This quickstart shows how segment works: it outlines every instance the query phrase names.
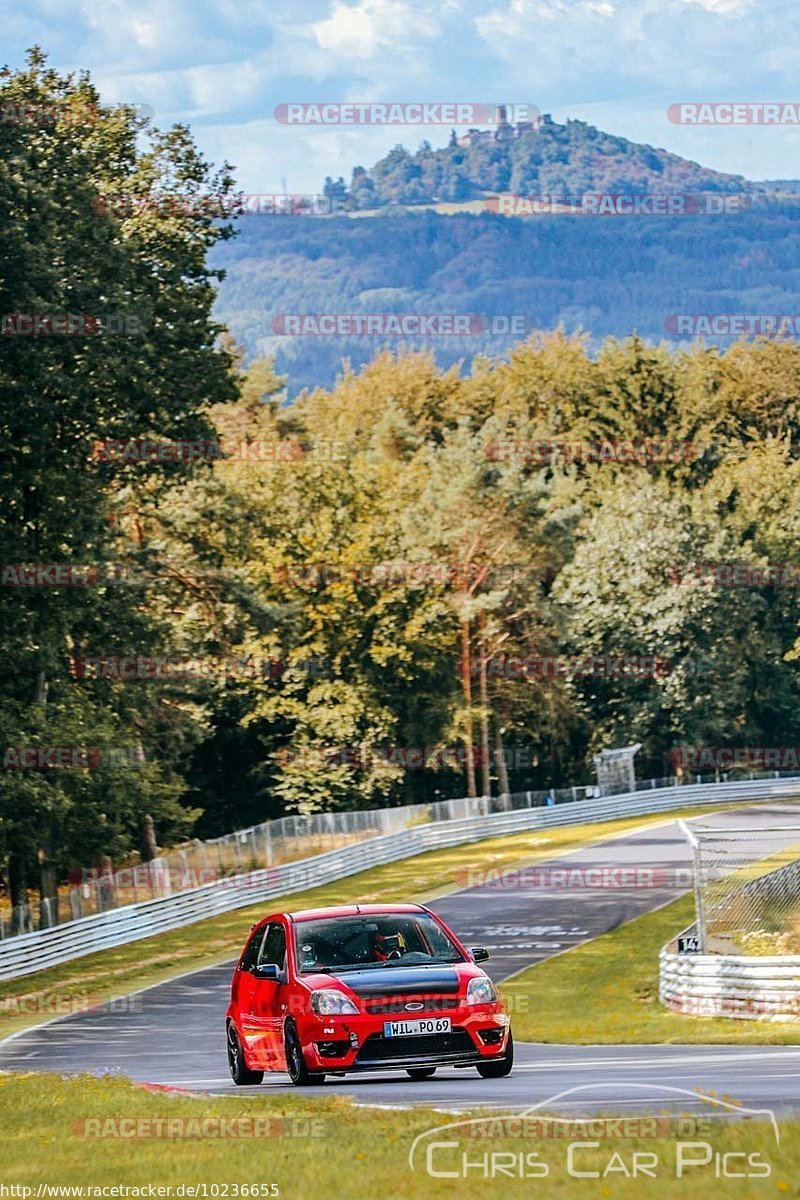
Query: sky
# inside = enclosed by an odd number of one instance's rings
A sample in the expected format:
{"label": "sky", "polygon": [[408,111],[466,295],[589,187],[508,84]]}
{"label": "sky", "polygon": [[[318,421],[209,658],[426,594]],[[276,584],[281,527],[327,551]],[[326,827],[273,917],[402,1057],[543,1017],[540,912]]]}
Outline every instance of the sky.
{"label": "sky", "polygon": [[249,192],[317,193],[326,175],[349,177],[354,164],[368,167],[399,142],[414,151],[425,138],[435,146],[446,144],[451,127],[304,127],[282,124],[273,117],[278,104],[360,101],[532,104],[558,121],[577,118],[624,137],[665,148],[713,168],[755,178],[800,178],[800,130],[787,125],[687,126],[670,122],[667,107],[678,102],[800,102],[797,69],[800,46],[799,0],[139,0],[28,0],[4,12],[0,60],[13,68],[23,64],[26,48],[38,43],[61,72],[88,68],[105,101],[149,104],[162,129],[177,120],[190,123],[202,152],[214,162],[233,162],[239,187]]}

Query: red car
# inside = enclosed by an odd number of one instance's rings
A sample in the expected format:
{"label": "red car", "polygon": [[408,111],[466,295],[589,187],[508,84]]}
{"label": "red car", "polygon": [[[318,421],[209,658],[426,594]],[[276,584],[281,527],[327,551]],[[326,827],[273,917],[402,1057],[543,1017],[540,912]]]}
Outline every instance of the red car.
{"label": "red car", "polygon": [[513,1041],[508,1016],[489,977],[476,963],[489,957],[485,948],[467,949],[433,912],[417,904],[359,905],[271,915],[254,926],[233,975],[227,1019],[227,1050],[231,1076],[237,1085],[259,1084],[265,1071],[287,1071],[296,1086],[322,1083],[326,1073],[404,1069],[414,1081],[431,1077],[439,1066],[475,1067],[484,1078],[506,1077],[513,1065]]}

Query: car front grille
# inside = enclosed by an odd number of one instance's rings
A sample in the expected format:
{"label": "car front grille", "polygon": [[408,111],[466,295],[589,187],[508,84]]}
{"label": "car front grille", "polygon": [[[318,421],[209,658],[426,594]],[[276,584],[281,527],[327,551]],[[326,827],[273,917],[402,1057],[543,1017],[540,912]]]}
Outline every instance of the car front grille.
{"label": "car front grille", "polygon": [[394,1060],[406,1060],[417,1057],[438,1056],[449,1057],[476,1055],[476,1049],[468,1033],[463,1029],[453,1029],[450,1033],[440,1034],[429,1034],[417,1036],[385,1037],[381,1034],[373,1034],[366,1038],[358,1053],[356,1060],[357,1065],[378,1062],[390,1062]]}

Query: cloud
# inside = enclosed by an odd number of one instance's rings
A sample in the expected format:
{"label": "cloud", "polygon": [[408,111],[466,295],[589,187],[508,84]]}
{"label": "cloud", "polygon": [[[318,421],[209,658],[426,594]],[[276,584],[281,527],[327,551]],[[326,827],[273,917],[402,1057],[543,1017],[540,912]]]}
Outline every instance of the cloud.
{"label": "cloud", "polygon": [[776,130],[682,130],[666,121],[667,105],[679,100],[795,99],[797,46],[800,41],[800,6],[796,0],[487,0],[317,0],[159,0],[82,0],[68,9],[56,0],[27,0],[4,17],[4,60],[20,66],[25,48],[37,42],[52,50],[52,65],[63,71],[89,68],[105,100],[151,103],[162,126],[173,120],[189,120],[206,155],[236,161],[249,190],[269,190],[284,174],[296,190],[314,190],[325,174],[347,174],[354,163],[369,165],[398,141],[414,149],[423,137],[442,145],[449,130],[417,129],[300,131],[274,125],[274,107],[286,101],[387,100],[529,102],[563,120],[567,115],[595,121],[600,127],[754,177],[796,174],[795,133]]}
{"label": "cloud", "polygon": [[684,0],[684,3],[691,4],[695,4],[705,9],[709,12],[723,16],[744,14],[751,6],[753,0]]}
{"label": "cloud", "polygon": [[420,40],[436,37],[439,32],[439,24],[417,4],[395,0],[360,0],[355,4],[347,4],[340,0],[335,0],[329,17],[313,24],[312,29],[318,44],[324,51],[338,57],[370,59],[383,50],[389,50],[396,54],[413,51]]}

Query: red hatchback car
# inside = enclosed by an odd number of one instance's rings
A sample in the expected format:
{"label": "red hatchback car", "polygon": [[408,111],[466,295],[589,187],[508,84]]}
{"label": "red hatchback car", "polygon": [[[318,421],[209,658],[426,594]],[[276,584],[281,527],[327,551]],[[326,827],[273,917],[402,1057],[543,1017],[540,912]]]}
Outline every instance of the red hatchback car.
{"label": "red hatchback car", "polygon": [[288,1072],[295,1086],[322,1083],[326,1073],[403,1069],[415,1081],[431,1077],[439,1066],[475,1067],[484,1078],[506,1077],[513,1065],[513,1040],[508,1017],[491,980],[476,963],[489,957],[483,948],[466,949],[437,916],[422,905],[396,905],[359,905],[271,915],[254,926],[233,975],[227,1019],[227,1051],[231,1075],[236,1085],[260,1084],[265,1071]]}

